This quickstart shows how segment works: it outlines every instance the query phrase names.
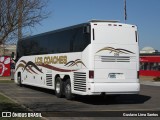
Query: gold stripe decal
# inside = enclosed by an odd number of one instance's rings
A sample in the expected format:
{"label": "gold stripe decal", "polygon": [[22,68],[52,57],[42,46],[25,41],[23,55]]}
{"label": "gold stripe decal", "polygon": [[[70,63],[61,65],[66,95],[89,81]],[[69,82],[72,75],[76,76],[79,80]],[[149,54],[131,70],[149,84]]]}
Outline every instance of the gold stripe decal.
{"label": "gold stripe decal", "polygon": [[102,51],[109,51],[110,53],[115,52],[113,53],[117,53],[120,54],[118,53],[127,54],[135,54],[135,53],[125,49],[120,48],[116,48],[116,49],[112,47],[105,47],[101,49],[96,52],[97,53],[98,53]]}
{"label": "gold stripe decal", "polygon": [[[33,73],[38,74],[38,73],[34,71],[36,70],[39,72],[43,73],[41,69],[37,68],[39,67],[37,66],[32,62],[31,61],[27,62],[23,60],[21,60],[19,65],[17,66],[16,71],[20,68],[22,68],[23,72],[26,70],[28,72],[32,74]],[[36,69],[35,70],[32,69],[32,67]]]}
{"label": "gold stripe decal", "polygon": [[77,64],[79,63],[86,67],[84,63],[79,59],[74,60],[76,61],[70,61],[63,66],[69,67],[76,66],[74,65],[79,66]]}

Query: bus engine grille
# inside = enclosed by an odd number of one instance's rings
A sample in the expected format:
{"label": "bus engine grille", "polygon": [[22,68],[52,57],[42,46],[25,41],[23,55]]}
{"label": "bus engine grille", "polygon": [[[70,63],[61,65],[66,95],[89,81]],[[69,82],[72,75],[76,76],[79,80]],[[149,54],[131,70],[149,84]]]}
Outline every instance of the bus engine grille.
{"label": "bus engine grille", "polygon": [[101,56],[101,61],[104,62],[130,62],[130,57],[126,56]]}
{"label": "bus engine grille", "polygon": [[48,86],[52,86],[52,74],[46,74],[46,85]]}
{"label": "bus engine grille", "polygon": [[74,72],[74,90],[79,91],[86,92],[86,73],[82,72]]}

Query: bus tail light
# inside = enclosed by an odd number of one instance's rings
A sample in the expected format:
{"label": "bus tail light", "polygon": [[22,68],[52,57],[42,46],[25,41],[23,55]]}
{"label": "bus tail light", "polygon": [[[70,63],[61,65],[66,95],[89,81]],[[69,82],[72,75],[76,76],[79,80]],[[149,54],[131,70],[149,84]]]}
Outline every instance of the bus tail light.
{"label": "bus tail light", "polygon": [[94,78],[94,72],[95,71],[91,70],[89,72],[89,78],[92,79]]}

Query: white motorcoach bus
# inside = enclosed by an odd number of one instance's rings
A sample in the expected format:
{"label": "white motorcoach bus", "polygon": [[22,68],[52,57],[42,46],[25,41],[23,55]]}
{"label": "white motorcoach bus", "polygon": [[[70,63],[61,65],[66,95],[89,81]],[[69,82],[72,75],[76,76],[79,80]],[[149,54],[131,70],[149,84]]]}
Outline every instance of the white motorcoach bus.
{"label": "white motorcoach bus", "polygon": [[21,86],[22,84],[40,87],[55,90],[56,97],[62,97],[64,94],[67,99],[71,99],[73,94],[84,95],[116,94],[138,94],[140,90],[139,77],[139,53],[137,27],[134,25],[125,24],[114,21],[107,21],[93,20],[89,22],[45,33],[37,35],[30,37],[24,38],[17,43],[17,59],[15,77],[15,82]]}

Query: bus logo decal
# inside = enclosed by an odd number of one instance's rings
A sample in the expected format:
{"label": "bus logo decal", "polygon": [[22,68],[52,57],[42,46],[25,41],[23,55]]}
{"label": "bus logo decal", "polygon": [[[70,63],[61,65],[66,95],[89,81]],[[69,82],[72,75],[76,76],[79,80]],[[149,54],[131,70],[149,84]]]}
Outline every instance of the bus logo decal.
{"label": "bus logo decal", "polygon": [[101,49],[96,52],[97,53],[101,52],[102,51],[107,51],[105,50],[110,51],[111,54],[112,52],[120,54],[120,53],[127,54],[136,54],[128,50],[120,48],[106,47],[105,47]]}
{"label": "bus logo decal", "polygon": [[79,63],[86,67],[84,63],[79,59],[74,60],[76,61],[70,61],[63,66],[69,67],[76,66],[74,65],[79,66],[77,64]]}

